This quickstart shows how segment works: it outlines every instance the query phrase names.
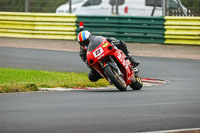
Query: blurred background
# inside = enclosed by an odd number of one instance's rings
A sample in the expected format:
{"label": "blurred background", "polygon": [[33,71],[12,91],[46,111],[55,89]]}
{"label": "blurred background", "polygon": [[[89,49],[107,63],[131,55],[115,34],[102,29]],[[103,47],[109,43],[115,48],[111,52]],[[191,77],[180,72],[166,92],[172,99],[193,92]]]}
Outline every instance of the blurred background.
{"label": "blurred background", "polygon": [[[0,11],[22,12],[28,12],[47,13],[56,13],[57,8],[64,4],[66,5],[70,5],[67,8],[69,8],[69,11],[63,13],[73,13],[73,4],[77,2],[81,2],[83,0],[0,0]],[[163,16],[174,16],[179,15],[181,14],[185,16],[200,16],[200,0],[164,0],[161,2],[158,1],[160,0],[145,0],[145,4],[153,6],[154,8],[158,7],[162,7],[163,9],[164,7]],[[173,5],[172,1],[180,1],[181,3],[187,10],[185,14],[183,12],[184,9],[178,8],[175,10],[174,11],[176,4]],[[110,6],[116,7],[115,6],[115,5],[120,7],[121,2],[125,1],[123,0],[110,0]],[[84,0],[88,3],[94,3],[98,1],[99,0],[87,0],[89,1]],[[117,11],[115,12],[113,11],[113,14],[118,14],[118,12]],[[132,0],[132,3],[130,4],[135,4],[134,1],[135,0]],[[163,7],[163,1],[165,4],[165,6]],[[130,5],[129,9],[133,8]],[[118,1],[118,3],[114,2],[117,1]],[[118,10],[116,9],[112,8],[114,9],[113,10]],[[178,2],[177,2],[178,4],[180,3]]]}
{"label": "blurred background", "polygon": [[0,0],[0,11],[4,11],[21,12],[26,12],[24,11],[33,12],[49,13],[53,13],[57,10],[55,9],[62,4],[66,3],[69,0]]}

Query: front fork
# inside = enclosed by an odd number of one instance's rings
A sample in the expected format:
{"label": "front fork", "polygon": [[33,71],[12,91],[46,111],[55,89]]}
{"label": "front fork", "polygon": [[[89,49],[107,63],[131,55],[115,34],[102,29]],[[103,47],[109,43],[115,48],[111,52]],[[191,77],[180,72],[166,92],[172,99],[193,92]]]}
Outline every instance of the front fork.
{"label": "front fork", "polygon": [[110,58],[102,62],[100,62],[101,69],[102,68],[103,69],[107,67],[109,65],[113,68],[114,68],[121,76],[122,74],[116,63],[111,56],[108,57]]}
{"label": "front fork", "polygon": [[123,77],[123,74],[120,70],[116,63],[113,59],[112,56],[108,56],[110,57],[105,60],[101,62],[99,62],[100,65],[103,70],[105,69],[103,68],[105,68],[109,65],[114,69],[115,69],[118,74],[122,77]]}

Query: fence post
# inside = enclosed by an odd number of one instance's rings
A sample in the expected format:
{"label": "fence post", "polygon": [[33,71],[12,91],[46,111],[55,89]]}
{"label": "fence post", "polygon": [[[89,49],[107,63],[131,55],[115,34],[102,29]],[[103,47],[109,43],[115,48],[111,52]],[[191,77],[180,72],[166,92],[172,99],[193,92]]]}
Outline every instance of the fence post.
{"label": "fence post", "polygon": [[119,15],[118,7],[119,5],[118,4],[118,0],[116,0],[116,15]]}
{"label": "fence post", "polygon": [[181,10],[181,12],[184,16],[188,16],[187,15],[182,6],[180,0],[177,0],[179,6]]}
{"label": "fence post", "polygon": [[158,4],[158,0],[155,0],[153,9],[151,15],[152,16],[153,16],[156,8]]}
{"label": "fence post", "polygon": [[79,22],[79,28],[80,32],[84,30],[84,22],[80,21],[82,22]]}
{"label": "fence post", "polygon": [[29,7],[30,0],[25,0],[25,12],[29,12],[29,9],[30,5]]}
{"label": "fence post", "polygon": [[162,15],[165,16],[166,16],[166,0],[162,0]]}
{"label": "fence post", "polygon": [[72,0],[69,0],[69,13],[72,13]]}

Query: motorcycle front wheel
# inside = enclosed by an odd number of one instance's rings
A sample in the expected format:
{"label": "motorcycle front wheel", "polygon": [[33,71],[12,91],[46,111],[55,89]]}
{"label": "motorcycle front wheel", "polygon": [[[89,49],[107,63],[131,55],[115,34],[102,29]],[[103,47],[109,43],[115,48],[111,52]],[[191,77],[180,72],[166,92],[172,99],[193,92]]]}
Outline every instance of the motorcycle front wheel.
{"label": "motorcycle front wheel", "polygon": [[111,83],[112,84],[114,84],[116,88],[120,91],[126,91],[127,90],[127,86],[123,78],[123,76],[118,73],[115,69],[110,66],[106,66],[108,67],[104,68],[104,72],[107,77]]}

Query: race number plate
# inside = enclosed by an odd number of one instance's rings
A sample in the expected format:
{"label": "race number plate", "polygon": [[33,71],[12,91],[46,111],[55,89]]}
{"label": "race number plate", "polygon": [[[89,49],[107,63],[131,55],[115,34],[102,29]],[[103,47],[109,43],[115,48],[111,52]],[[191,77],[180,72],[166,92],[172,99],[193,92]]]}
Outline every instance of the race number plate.
{"label": "race number plate", "polygon": [[104,51],[103,50],[101,46],[100,48],[99,48],[93,52],[94,57],[96,58],[100,56]]}

